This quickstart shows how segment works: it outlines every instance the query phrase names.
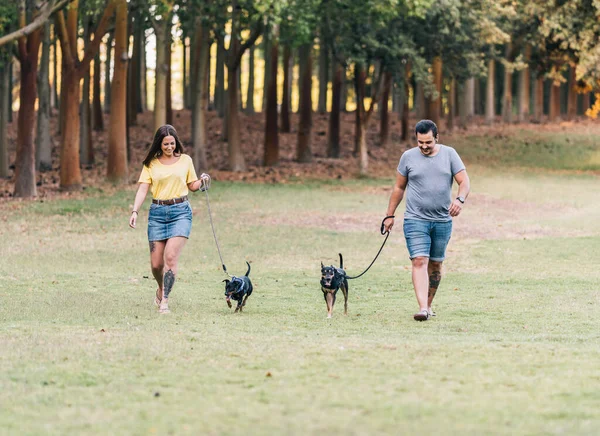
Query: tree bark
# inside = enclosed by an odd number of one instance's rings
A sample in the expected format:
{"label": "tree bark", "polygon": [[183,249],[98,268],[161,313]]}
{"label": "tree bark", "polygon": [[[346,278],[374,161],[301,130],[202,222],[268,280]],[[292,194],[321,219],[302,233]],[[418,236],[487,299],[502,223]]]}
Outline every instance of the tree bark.
{"label": "tree bark", "polygon": [[586,93],[582,94],[582,111],[583,115],[585,115],[587,110],[590,109],[591,104],[590,99],[591,93],[589,92],[584,92]]}
{"label": "tree bark", "polygon": [[[90,165],[94,163],[94,158],[91,131],[90,81],[90,70],[88,69],[83,75],[82,98],[80,105],[80,161],[82,165]],[[85,17],[84,22],[84,51],[87,51],[89,46],[90,34],[90,17]]]}
{"label": "tree bark", "polygon": [[534,109],[534,121],[538,123],[542,122],[544,111],[543,97],[544,93],[544,82],[543,75],[539,75],[536,79],[535,86],[534,103],[533,101]]}
{"label": "tree bark", "polygon": [[434,85],[437,92],[437,96],[430,96],[426,98],[426,117],[435,123],[439,124],[441,109],[443,76],[442,73],[442,60],[440,56],[436,56],[432,62],[432,72]]}
{"label": "tree bark", "polygon": [[360,175],[368,175],[368,151],[366,141],[367,118],[364,105],[365,91],[366,71],[362,65],[356,63],[355,68],[355,89],[357,106],[356,111],[355,136],[355,152],[359,158],[359,169]]}
{"label": "tree bark", "polygon": [[549,121],[554,122],[558,121],[561,115],[560,110],[560,83],[555,83],[553,80],[551,83],[550,94],[549,117]]}
{"label": "tree bark", "polygon": [[390,125],[389,116],[389,103],[390,93],[392,85],[392,81],[393,77],[391,72],[385,71],[384,76],[383,91],[381,100],[380,121],[380,146],[385,148],[388,144],[390,135],[389,123]]}
{"label": "tree bark", "polygon": [[490,125],[494,123],[495,113],[494,105],[495,89],[495,60],[491,58],[488,62],[487,82],[486,93],[485,120],[486,124]]}
{"label": "tree bark", "polygon": [[291,67],[292,55],[290,46],[286,44],[283,50],[283,92],[281,108],[281,131],[288,134],[291,130],[290,116],[291,108],[291,97],[292,83]]}
{"label": "tree bark", "polygon": [[223,37],[219,37],[217,41],[216,75],[215,92],[215,106],[218,112],[218,116],[222,119],[225,115],[225,95],[224,80],[225,76],[224,72],[225,64],[225,56],[224,41]]}
{"label": "tree bark", "polygon": [[127,141],[127,81],[128,59],[128,12],[126,0],[117,0],[115,24],[115,42],[114,71],[111,89],[111,111],[109,119],[108,155],[107,162],[107,180],[116,183],[125,183],[128,176]]}
{"label": "tree bark", "polygon": [[92,111],[93,115],[93,129],[96,131],[103,131],[104,129],[103,115],[101,97],[101,87],[100,68],[101,64],[99,52],[94,59],[94,65],[93,72],[94,70],[93,85],[93,107]]}
{"label": "tree bark", "polygon": [[168,56],[167,52],[170,48],[169,39],[167,34],[168,30],[164,23],[158,23],[156,35],[156,50],[157,54],[156,65],[156,74],[154,108],[154,132],[167,123],[167,77],[169,68],[168,63]]}
{"label": "tree bark", "polygon": [[172,94],[172,39],[170,28],[170,26],[167,30],[166,64],[167,69],[166,72],[166,82],[165,86],[166,90],[166,123],[173,125]]}
{"label": "tree bark", "polygon": [[567,92],[568,90],[567,99],[567,119],[572,120],[576,118],[577,112],[577,103],[576,78],[576,69],[575,65],[570,65],[569,72],[569,78],[567,86]]}
{"label": "tree bark", "polygon": [[190,80],[196,82],[193,106],[192,137],[192,141],[194,148],[194,165],[199,172],[204,172],[208,171],[206,133],[207,129],[206,122],[206,112],[208,108],[208,89],[206,85],[208,78],[210,55],[209,29],[205,26],[199,24],[196,28],[195,40],[194,44],[199,47],[200,51],[197,59],[198,66],[190,70]]}
{"label": "tree bark", "polygon": [[5,178],[9,177],[8,139],[7,132],[9,105],[8,93],[10,88],[9,83],[9,68],[13,68],[8,56],[1,58],[0,61],[0,177]]}
{"label": "tree bark", "polygon": [[[512,85],[512,81],[513,71],[511,67],[505,66],[504,71],[504,79],[502,107],[502,115],[504,123],[512,123],[513,101]],[[508,43],[506,49],[505,58],[507,62],[512,62],[512,58],[511,54],[512,48],[512,44]]]}
{"label": "tree bark", "polygon": [[113,46],[112,48],[114,37],[112,32],[110,32],[107,40],[106,47],[105,79],[104,86],[104,113],[110,113],[110,107],[111,103],[110,99],[111,89],[111,69]]}
{"label": "tree bark", "polygon": [[137,125],[137,113],[142,111],[140,109],[141,80],[141,62],[142,40],[144,31],[141,16],[141,12],[138,8],[134,15],[132,23],[133,29],[132,28],[133,43],[131,61],[127,71],[129,77],[127,90],[128,94],[127,102],[128,106],[128,113],[129,125]]}
{"label": "tree bark", "polygon": [[463,114],[465,119],[464,121],[465,123],[464,127],[467,128],[467,123],[475,114],[475,78],[468,78],[464,85],[464,94],[465,110]]}
{"label": "tree bark", "polygon": [[344,73],[344,69],[342,65],[337,62],[333,62],[332,65],[333,69],[332,74],[332,102],[329,120],[329,130],[328,139],[327,156],[331,158],[340,158],[340,126],[341,104],[341,91]]}
{"label": "tree bark", "polygon": [[269,61],[270,70],[267,72],[269,76],[267,92],[266,108],[265,117],[265,138],[263,163],[266,167],[276,165],[279,161],[278,121],[277,94],[278,55],[279,49],[279,44],[277,32],[277,26],[274,31],[270,46],[270,63]]}
{"label": "tree bark", "polygon": [[326,113],[327,109],[327,96],[328,82],[329,60],[328,52],[327,47],[322,37],[321,36],[319,47],[319,85],[318,108],[318,113],[322,114]]}
{"label": "tree bark", "polygon": [[248,69],[249,73],[248,78],[248,85],[245,112],[250,115],[255,113],[254,100],[255,74],[255,47],[249,47],[249,53],[248,62],[249,64]]}
{"label": "tree bark", "polygon": [[415,110],[417,117],[419,120],[423,119],[427,117],[426,102],[424,91],[424,85],[420,82],[416,84],[415,91]]}
{"label": "tree bark", "polygon": [[56,30],[56,26],[53,26],[52,51],[52,56],[53,78],[51,88],[51,107],[54,108],[59,109],[59,104],[58,79],[58,48],[59,48],[57,31]]}
{"label": "tree bark", "polygon": [[40,171],[48,171],[52,169],[52,147],[50,129],[50,85],[49,81],[50,59],[50,23],[44,24],[42,52],[38,77],[38,88],[39,92],[36,143],[36,169]]}
{"label": "tree bark", "polygon": [[411,64],[407,63],[405,66],[404,75],[404,79],[402,88],[401,92],[403,92],[402,104],[401,125],[401,140],[404,141],[408,140],[409,132],[408,126],[409,124],[409,90],[411,74]]}
{"label": "tree bark", "polygon": [[[530,73],[529,66],[528,66],[519,72],[518,93],[518,118],[519,122],[524,122],[529,117],[530,109]],[[531,57],[531,46],[527,45],[524,54],[524,59],[527,64],[529,64]]]}
{"label": "tree bark", "polygon": [[[17,150],[15,164],[15,176],[14,197],[33,197],[37,196],[35,161],[36,156],[34,139],[35,107],[37,92],[38,51],[40,46],[42,29],[38,28],[28,36],[20,38],[18,42],[18,51],[20,63],[20,104],[17,128]],[[24,27],[26,22],[25,11],[21,10],[19,21],[20,27]]]}
{"label": "tree bark", "polygon": [[184,104],[184,108],[191,109],[191,101],[193,97],[190,93],[190,76],[189,65],[190,63],[188,54],[189,44],[189,39],[184,33],[182,40],[182,61],[183,65],[182,72],[182,88]]}
{"label": "tree bark", "polygon": [[299,48],[300,78],[299,112],[300,116],[297,139],[296,160],[302,163],[307,163],[312,161],[311,143],[312,137],[312,44],[305,44]]}
{"label": "tree bark", "polygon": [[146,52],[145,48],[146,44],[145,32],[143,30],[141,33],[141,42],[140,65],[140,91],[138,105],[138,113],[144,113],[147,109],[147,98],[148,94],[147,83],[147,75]]}
{"label": "tree bark", "polygon": [[267,93],[269,76],[268,71],[270,71],[270,58],[269,56],[271,52],[270,47],[270,28],[263,34],[263,47],[264,67],[263,94],[261,109],[262,113],[266,111],[267,101]]}
{"label": "tree bark", "polygon": [[453,131],[455,122],[456,102],[456,79],[451,77],[451,81],[450,88],[448,98],[448,110],[447,127],[449,131]]}

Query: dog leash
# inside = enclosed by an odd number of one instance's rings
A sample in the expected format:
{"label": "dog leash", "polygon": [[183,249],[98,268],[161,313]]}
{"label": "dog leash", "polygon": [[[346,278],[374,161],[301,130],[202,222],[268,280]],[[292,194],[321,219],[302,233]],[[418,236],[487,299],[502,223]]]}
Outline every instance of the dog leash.
{"label": "dog leash", "polygon": [[210,222],[213,235],[216,245],[221,262],[224,273],[228,275],[231,279],[232,278],[234,277],[228,273],[226,266],[223,261],[223,260],[219,244],[217,238],[212,217],[212,215],[208,193],[208,189],[204,189],[205,194],[206,198],[207,208]]}
{"label": "dog leash", "polygon": [[395,218],[395,216],[386,216],[382,221],[380,231],[381,235],[386,235],[386,236],[378,252],[373,260],[369,266],[360,274],[356,276],[351,277],[346,275],[346,279],[355,279],[360,277],[366,273],[371,267],[375,262],[382,251],[390,234],[389,230],[385,231],[384,232],[385,227],[384,224],[386,220],[391,218]]}

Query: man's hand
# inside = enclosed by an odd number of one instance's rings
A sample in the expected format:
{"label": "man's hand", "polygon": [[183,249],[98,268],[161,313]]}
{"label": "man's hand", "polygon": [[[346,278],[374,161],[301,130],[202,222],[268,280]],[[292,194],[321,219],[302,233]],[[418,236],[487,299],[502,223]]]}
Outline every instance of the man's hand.
{"label": "man's hand", "polygon": [[457,199],[455,199],[452,203],[449,209],[449,213],[451,217],[455,217],[459,215],[461,212],[463,207],[463,203],[462,203]]}
{"label": "man's hand", "polygon": [[386,218],[388,219],[384,219],[383,224],[384,229],[384,233],[391,231],[393,227],[395,221],[394,218]]}

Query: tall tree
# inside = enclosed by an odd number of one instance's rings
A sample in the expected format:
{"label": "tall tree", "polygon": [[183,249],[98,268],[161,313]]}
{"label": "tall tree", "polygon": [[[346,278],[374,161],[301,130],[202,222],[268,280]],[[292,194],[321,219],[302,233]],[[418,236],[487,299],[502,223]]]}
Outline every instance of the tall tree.
{"label": "tall tree", "polygon": [[42,53],[38,78],[38,87],[39,91],[36,144],[36,169],[42,171],[47,171],[52,169],[52,145],[50,131],[50,86],[49,81],[50,59],[50,25],[47,21],[44,26],[43,35]]}
{"label": "tall tree", "polygon": [[270,70],[265,72],[268,76],[268,87],[265,91],[267,95],[265,117],[265,135],[263,164],[266,166],[272,166],[277,164],[279,160],[278,112],[277,101],[277,87],[279,40],[279,26],[275,25],[271,27],[270,43],[269,46],[271,52],[269,64]]}
{"label": "tall tree", "polygon": [[311,144],[312,138],[312,47],[312,43],[306,43],[299,47],[300,77],[300,92],[299,113],[300,117],[298,129],[296,153],[296,161],[306,163],[312,160]]}
{"label": "tall tree", "polygon": [[93,34],[93,39],[81,60],[79,58],[79,53],[77,45],[79,0],[73,0],[68,9],[66,17],[61,11],[56,14],[56,24],[61,44],[62,54],[62,66],[63,76],[61,94],[62,99],[61,109],[64,113],[63,123],[61,127],[62,136],[61,140],[62,146],[60,156],[60,187],[64,190],[79,190],[82,186],[82,180],[80,168],[79,146],[80,120],[79,114],[80,92],[80,82],[84,75],[89,71],[90,63],[98,50],[103,36],[106,32],[109,20],[114,12],[116,0],[109,0]]}
{"label": "tall tree", "polygon": [[108,155],[107,160],[107,180],[116,183],[122,183],[126,181],[128,174],[127,143],[127,84],[128,54],[128,11],[127,0],[115,0],[116,6],[115,33],[115,59],[113,79],[111,85],[111,110],[109,121]]}
{"label": "tall tree", "polygon": [[285,44],[283,50],[283,91],[281,107],[281,131],[288,134],[291,130],[291,124],[290,120],[291,106],[292,76],[292,65],[293,61],[292,56],[292,50],[290,44]]}

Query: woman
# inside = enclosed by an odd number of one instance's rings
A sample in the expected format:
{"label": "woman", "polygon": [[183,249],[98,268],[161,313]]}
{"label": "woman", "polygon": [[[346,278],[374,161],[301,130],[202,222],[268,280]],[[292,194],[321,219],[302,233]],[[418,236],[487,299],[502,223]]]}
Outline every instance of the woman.
{"label": "woman", "polygon": [[183,153],[182,145],[173,126],[165,124],[157,130],[151,147],[143,163],[143,168],[138,181],[139,185],[135,198],[133,208],[129,222],[130,227],[135,228],[139,209],[142,205],[149,189],[153,197],[148,219],[148,234],[152,273],[158,284],[154,303],[159,307],[159,313],[169,313],[168,299],[174,285],[180,254],[190,234],[192,222],[192,210],[187,196],[188,190],[195,191],[208,189],[210,185],[210,176],[203,173],[198,180],[191,157]]}

